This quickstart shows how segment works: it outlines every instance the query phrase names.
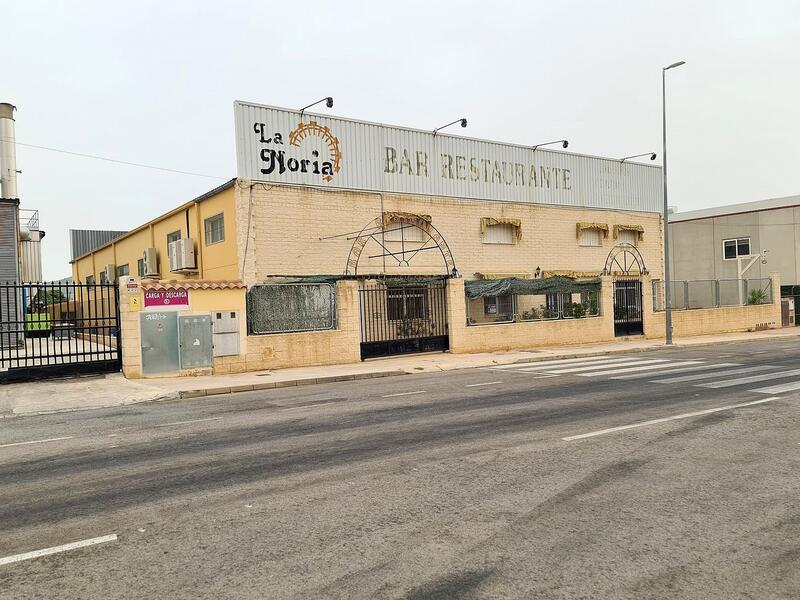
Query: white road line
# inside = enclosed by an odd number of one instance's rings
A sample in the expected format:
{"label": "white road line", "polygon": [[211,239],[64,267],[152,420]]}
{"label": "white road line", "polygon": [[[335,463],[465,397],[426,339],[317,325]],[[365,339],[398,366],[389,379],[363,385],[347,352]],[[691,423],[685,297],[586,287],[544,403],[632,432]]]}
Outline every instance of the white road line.
{"label": "white road line", "polygon": [[[716,364],[706,364],[697,366],[672,369],[663,371],[657,374],[651,373],[636,373],[629,375],[620,376],[610,378],[616,380],[623,380],[659,376],[690,372],[720,368],[734,366],[738,366],[740,363],[718,363]],[[675,365],[664,365],[665,370]]]}
{"label": "white road line", "polygon": [[54,554],[67,551],[117,540],[117,534],[112,534],[103,536],[57,546],[1,558],[0,559],[0,565],[5,565]]}
{"label": "white road line", "polygon": [[386,398],[403,396],[421,394],[427,392],[424,390],[421,390],[417,391],[407,392],[391,394],[382,396],[382,398]]}
{"label": "white road line", "polygon": [[562,359],[538,361],[534,361],[494,366],[489,368],[494,370],[513,369],[542,365],[567,364],[588,362],[608,359],[609,355],[604,355],[602,356],[597,356],[569,359]]}
{"label": "white road line", "polygon": [[1,448],[34,444],[51,442],[72,439],[73,436],[64,436],[66,437],[61,437],[45,439],[20,442],[3,444],[0,447]]}
{"label": "white road line", "polygon": [[781,399],[777,397],[771,397],[765,399],[725,406],[666,417],[633,424],[615,427],[588,433],[570,436],[562,438],[563,441],[572,441],[606,434],[636,428],[662,423],[674,420],[684,419],[713,413],[728,410],[765,403]]}
{"label": "white road line", "polygon": [[788,392],[793,391],[800,389],[800,381],[795,381],[789,383],[773,386],[751,390],[750,391],[761,393],[765,393],[772,394]]}
{"label": "white road line", "polygon": [[220,420],[224,417],[214,417],[212,418],[207,418],[191,420],[181,421],[155,425],[155,427],[165,427],[179,425],[190,424],[195,423],[213,421]]}
{"label": "white road line", "polygon": [[562,362],[547,364],[550,362],[545,360],[545,364],[539,363],[531,365],[522,365],[518,370],[527,372],[538,371],[549,371],[560,368],[575,367],[588,367],[596,365],[628,362],[641,359],[635,357],[628,356],[615,358],[604,357],[600,360],[590,361],[581,361],[576,363],[568,362]]}
{"label": "white road line", "polygon": [[800,369],[792,369],[794,370],[783,371],[751,376],[706,383],[696,385],[695,387],[702,387],[714,389],[730,387],[763,381],[769,381],[779,379],[783,379],[800,375]]}
{"label": "white road line", "polygon": [[614,369],[624,367],[631,367],[640,365],[661,363],[670,362],[666,359],[652,359],[648,360],[634,360],[612,364],[607,364],[577,367],[572,367],[564,369],[550,370],[545,372],[555,374],[576,373],[591,371],[597,371],[611,368]]}
{"label": "white road line", "polygon": [[620,373],[624,373],[649,370],[651,376],[660,375],[656,373],[652,373],[653,370],[663,369],[675,366],[696,365],[701,361],[684,361],[667,364],[654,364],[642,366],[636,366],[617,368],[611,370],[589,373],[578,373],[579,376],[586,377],[594,377],[610,375],[615,375]]}
{"label": "white road line", "polygon": [[500,381],[495,381],[491,382],[487,382],[471,384],[468,384],[464,387],[475,387],[493,385],[501,384],[504,382]]}
{"label": "white road line", "polygon": [[652,380],[656,383],[677,383],[707,379],[719,376],[737,375],[752,372],[763,371],[773,369],[777,369],[780,367],[769,365],[765,365],[763,366],[759,366],[733,369],[710,373],[706,373],[693,375],[674,377]]}

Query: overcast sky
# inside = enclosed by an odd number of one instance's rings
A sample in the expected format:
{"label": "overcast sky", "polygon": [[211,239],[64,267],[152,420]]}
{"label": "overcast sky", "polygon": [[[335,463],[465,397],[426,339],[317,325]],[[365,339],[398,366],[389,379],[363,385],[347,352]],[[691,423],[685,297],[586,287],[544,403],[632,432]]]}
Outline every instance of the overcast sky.
{"label": "overcast sky", "polygon": [[651,151],[661,152],[661,67],[681,59],[688,64],[668,73],[670,201],[682,211],[800,193],[800,1],[776,1],[484,2],[264,1],[12,2],[3,0],[2,100],[17,105],[17,141],[221,177],[216,179],[161,172],[18,146],[19,190],[23,208],[39,208],[46,235],[43,252],[47,280],[69,275],[68,228],[130,229],[210,189],[235,174],[232,102],[237,99],[295,108],[327,95],[335,97],[335,115],[428,129],[462,116],[469,117],[468,136],[524,144],[567,138],[573,151],[614,157]]}

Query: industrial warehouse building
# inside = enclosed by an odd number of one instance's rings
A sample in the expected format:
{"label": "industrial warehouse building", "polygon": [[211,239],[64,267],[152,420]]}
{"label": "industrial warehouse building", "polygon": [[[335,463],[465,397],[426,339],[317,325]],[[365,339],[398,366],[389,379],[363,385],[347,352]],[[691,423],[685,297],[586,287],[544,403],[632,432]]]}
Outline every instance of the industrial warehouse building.
{"label": "industrial warehouse building", "polygon": [[[719,303],[732,304],[752,293],[752,289],[745,289],[738,283],[756,280],[765,281],[772,272],[779,272],[781,280],[781,295],[792,299],[792,303],[786,303],[784,319],[794,321],[797,317],[794,306],[800,307],[800,195],[723,206],[675,214],[670,217],[670,258],[673,278],[678,281],[695,280],[694,289],[689,298],[690,303],[694,296],[708,295],[711,286],[699,282],[721,281]],[[683,294],[679,293],[676,299],[678,305],[684,302]]]}
{"label": "industrial warehouse building", "polygon": [[[413,351],[448,350],[455,352],[494,351],[564,343],[595,342],[633,335],[663,336],[663,313],[656,311],[662,269],[661,168],[637,163],[473,139],[237,102],[235,106],[238,177],[72,261],[75,282],[119,281],[124,371],[130,377],[173,374],[224,373],[307,365],[340,363]],[[703,327],[734,331],[774,322],[772,303],[747,310],[703,317]],[[676,318],[676,333],[690,335],[702,332],[693,319]]]}

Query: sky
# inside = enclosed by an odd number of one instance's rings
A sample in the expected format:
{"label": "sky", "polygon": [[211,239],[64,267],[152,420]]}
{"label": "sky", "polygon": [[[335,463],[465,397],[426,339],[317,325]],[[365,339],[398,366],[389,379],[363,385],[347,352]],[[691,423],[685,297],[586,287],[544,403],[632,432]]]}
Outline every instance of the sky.
{"label": "sky", "polygon": [[669,200],[679,211],[800,194],[800,3],[796,0],[726,1],[504,1],[321,2],[235,1],[2,1],[4,59],[0,101],[16,105],[17,142],[191,172],[205,176],[163,172],[18,145],[19,194],[23,208],[38,209],[46,237],[43,243],[44,277],[50,280],[70,275],[68,229],[132,229],[235,176],[233,100],[297,108],[328,95],[335,97],[334,115],[428,130],[465,115],[469,120],[466,136],[530,145],[565,137],[574,152],[613,157],[656,151],[661,162],[661,67],[683,59],[688,64],[667,73]]}

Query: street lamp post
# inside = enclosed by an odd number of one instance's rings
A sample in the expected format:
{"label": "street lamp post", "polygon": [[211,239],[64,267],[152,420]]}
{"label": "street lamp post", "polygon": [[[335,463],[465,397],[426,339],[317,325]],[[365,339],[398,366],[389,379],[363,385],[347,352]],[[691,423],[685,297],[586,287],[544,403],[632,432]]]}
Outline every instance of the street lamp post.
{"label": "street lamp post", "polygon": [[669,226],[667,187],[667,163],[666,140],[666,106],[665,83],[665,75],[667,70],[678,67],[685,64],[685,61],[678,61],[666,67],[662,68],[662,123],[663,145],[662,153],[663,161],[663,170],[662,174],[663,180],[663,202],[664,266],[665,322],[665,328],[666,344],[671,346],[673,329],[672,326],[672,307],[670,281],[669,250]]}

